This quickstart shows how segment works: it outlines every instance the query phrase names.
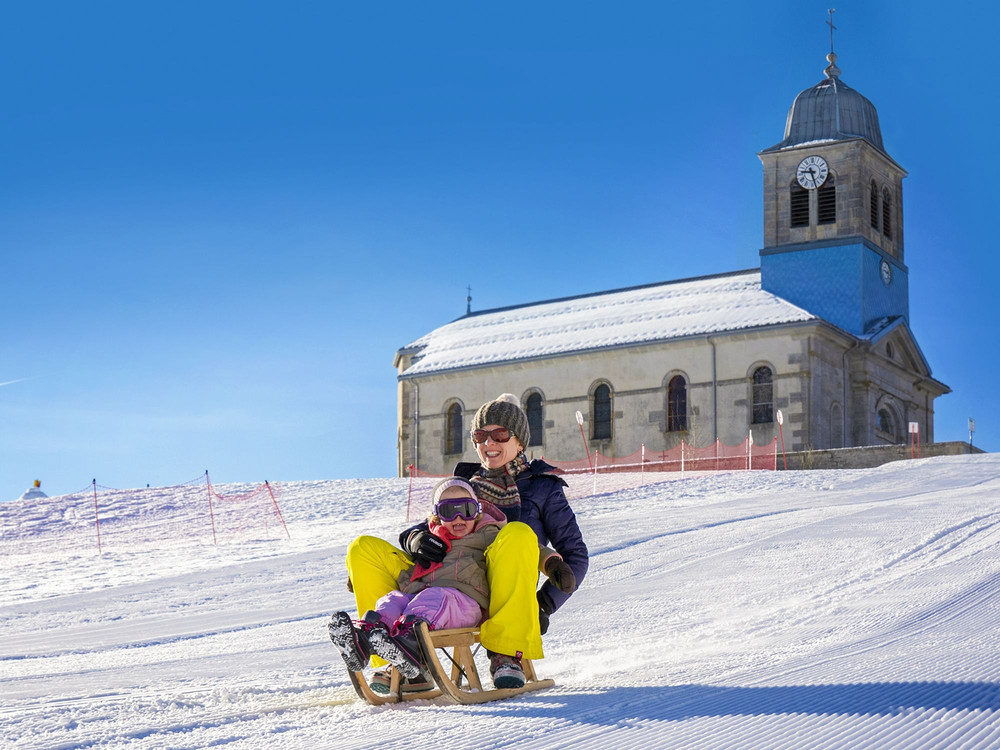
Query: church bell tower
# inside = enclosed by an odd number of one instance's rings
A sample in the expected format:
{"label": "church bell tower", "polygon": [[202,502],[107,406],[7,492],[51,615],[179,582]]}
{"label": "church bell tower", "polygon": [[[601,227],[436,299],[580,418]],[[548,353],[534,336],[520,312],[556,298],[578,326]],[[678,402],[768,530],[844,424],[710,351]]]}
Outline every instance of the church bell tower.
{"label": "church bell tower", "polygon": [[831,42],[823,81],[797,95],[788,113],[783,141],[758,153],[764,171],[764,247],[760,252],[763,289],[785,299],[859,337],[883,319],[908,318],[908,271],[904,261],[902,182],[907,173],[885,150],[875,105],[841,80]]}

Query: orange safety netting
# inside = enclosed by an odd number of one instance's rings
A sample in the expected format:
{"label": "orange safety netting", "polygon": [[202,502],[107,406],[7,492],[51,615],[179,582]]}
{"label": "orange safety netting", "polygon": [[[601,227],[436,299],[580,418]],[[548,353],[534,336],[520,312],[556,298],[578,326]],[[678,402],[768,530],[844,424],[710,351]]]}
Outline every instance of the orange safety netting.
{"label": "orange safety netting", "polygon": [[[613,491],[641,484],[646,473],[667,472],[700,472],[754,470],[776,470],[778,438],[764,445],[753,444],[749,436],[736,446],[728,446],[717,440],[711,445],[699,448],[682,443],[667,451],[649,451],[643,445],[638,451],[626,456],[611,458],[596,451],[586,458],[562,461],[542,458],[569,482],[569,494],[575,498]],[[407,521],[430,511],[432,487],[443,475],[426,472],[411,464],[407,469],[410,478],[407,503]],[[582,479],[588,476],[594,477],[593,482],[574,481],[574,476]],[[617,481],[606,475],[621,475]],[[595,479],[599,476],[605,477],[599,482]]]}
{"label": "orange safety netting", "polygon": [[544,459],[564,474],[664,471],[699,471],[776,470],[777,448],[777,438],[762,446],[754,445],[748,437],[736,446],[728,446],[717,440],[712,445],[699,448],[683,442],[671,449],[663,451],[649,451],[643,446],[637,451],[626,456],[613,458],[605,456],[597,451],[588,458],[563,461]]}
{"label": "orange safety netting", "polygon": [[133,550],[141,547],[196,543],[222,543],[261,537],[269,539],[276,533],[290,538],[279,507],[280,488],[265,481],[246,492],[223,495],[216,490],[206,472],[196,479],[173,486],[120,489],[97,484],[95,480],[82,490],[71,494],[23,502],[17,513],[4,514],[0,520],[0,556]]}

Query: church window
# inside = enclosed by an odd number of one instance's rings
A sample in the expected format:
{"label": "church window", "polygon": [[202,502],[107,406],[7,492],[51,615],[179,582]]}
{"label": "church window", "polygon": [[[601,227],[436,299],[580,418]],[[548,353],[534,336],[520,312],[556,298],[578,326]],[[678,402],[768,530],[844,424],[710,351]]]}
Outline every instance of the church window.
{"label": "church window", "polygon": [[773,423],[773,378],[771,369],[766,366],[762,366],[753,371],[752,378],[752,424]]}
{"label": "church window", "polygon": [[529,446],[539,446],[543,444],[543,414],[542,397],[540,393],[535,392],[528,397],[525,410],[527,415],[530,434],[529,441]]}
{"label": "church window", "polygon": [[593,397],[593,413],[594,417],[592,425],[592,439],[611,439],[612,413],[610,387],[606,384],[601,384],[595,389]]}
{"label": "church window", "polygon": [[682,376],[678,375],[670,380],[668,386],[668,400],[667,431],[687,431],[687,405],[686,382]]}
{"label": "church window", "polygon": [[790,227],[805,227],[809,225],[809,191],[803,188],[796,182],[790,187]]}
{"label": "church window", "polygon": [[888,190],[884,190],[882,198],[882,232],[887,239],[892,239],[891,201],[891,196]]}
{"label": "church window", "polygon": [[896,442],[898,438],[896,427],[895,419],[892,413],[887,407],[882,407],[877,413],[877,429],[890,438],[892,442]]}
{"label": "church window", "polygon": [[463,449],[463,427],[462,410],[461,405],[457,403],[453,403],[446,411],[445,448],[445,454],[455,454],[462,453]]}
{"label": "church window", "polygon": [[870,226],[877,231],[879,228],[879,196],[878,189],[875,182],[872,180],[870,187]]}
{"label": "church window", "polygon": [[890,359],[894,359],[894,350],[892,344],[888,341],[885,348],[887,357]]}
{"label": "church window", "polygon": [[818,224],[831,224],[836,222],[836,189],[833,175],[830,175],[828,179],[817,189],[817,220]]}

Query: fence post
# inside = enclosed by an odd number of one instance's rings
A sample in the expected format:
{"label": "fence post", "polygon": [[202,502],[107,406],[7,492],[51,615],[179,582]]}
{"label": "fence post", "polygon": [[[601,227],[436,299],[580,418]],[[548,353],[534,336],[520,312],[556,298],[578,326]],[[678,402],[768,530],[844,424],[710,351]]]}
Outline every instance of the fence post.
{"label": "fence post", "polygon": [[[787,471],[787,459],[783,439],[783,432],[782,428],[783,422],[783,414],[780,409],[775,413],[779,428],[779,434],[781,442],[781,448],[783,456],[784,466],[784,470]],[[776,467],[776,456],[775,458],[775,469]]]}
{"label": "fence post", "polygon": [[411,504],[413,477],[415,465],[411,463],[407,468],[409,476],[409,480],[407,500],[406,511],[406,522],[409,522],[410,518],[409,517]]}
{"label": "fence post", "polygon": [[681,445],[681,477],[684,478],[685,468],[685,442],[682,438]]}
{"label": "fence post", "polygon": [[752,468],[751,464],[752,446],[753,444],[752,431],[748,432],[747,445],[747,468],[748,472]]}
{"label": "fence post", "polygon": [[102,552],[102,548],[100,530],[97,495],[96,490],[96,478],[92,480],[93,495],[94,499],[95,514],[97,537],[99,556]]}
{"label": "fence post", "polygon": [[596,457],[597,451],[595,451],[595,457],[594,461],[591,461],[591,456],[583,428],[583,424],[584,420],[581,412],[578,409],[575,414],[575,417],[580,429],[582,441],[585,447],[585,451],[592,470],[595,469],[594,463],[596,462]]}
{"label": "fence post", "polygon": [[[265,538],[269,540],[269,513],[266,501],[265,502],[264,516],[265,526]],[[265,480],[265,485],[267,484],[267,480]]]}
{"label": "fence post", "polygon": [[641,445],[640,476],[640,483],[644,485],[644,475],[645,453],[645,445],[643,442]]}
{"label": "fence post", "polygon": [[592,494],[596,494],[596,481],[598,462],[600,455],[599,451],[595,450],[593,464],[593,481]]}
{"label": "fence post", "polygon": [[205,476],[207,488],[208,498],[210,509],[210,515],[213,538],[213,542],[217,547],[217,541],[216,530],[214,522],[214,512],[212,504],[212,488],[208,472],[208,470],[205,471]]}
{"label": "fence post", "polygon": [[290,535],[275,497],[268,481],[264,481],[279,519],[285,529],[287,538],[290,540]]}

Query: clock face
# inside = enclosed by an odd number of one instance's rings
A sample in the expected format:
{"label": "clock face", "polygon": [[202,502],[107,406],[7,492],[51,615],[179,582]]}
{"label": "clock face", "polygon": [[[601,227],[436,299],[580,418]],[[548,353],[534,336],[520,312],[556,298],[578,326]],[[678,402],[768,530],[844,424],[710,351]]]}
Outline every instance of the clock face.
{"label": "clock face", "polygon": [[826,161],[821,156],[808,156],[799,163],[796,172],[796,176],[798,181],[801,186],[807,189],[814,189],[819,187],[826,181],[829,171]]}
{"label": "clock face", "polygon": [[880,264],[880,276],[882,281],[885,286],[889,286],[892,280],[892,267],[887,261],[883,259]]}

